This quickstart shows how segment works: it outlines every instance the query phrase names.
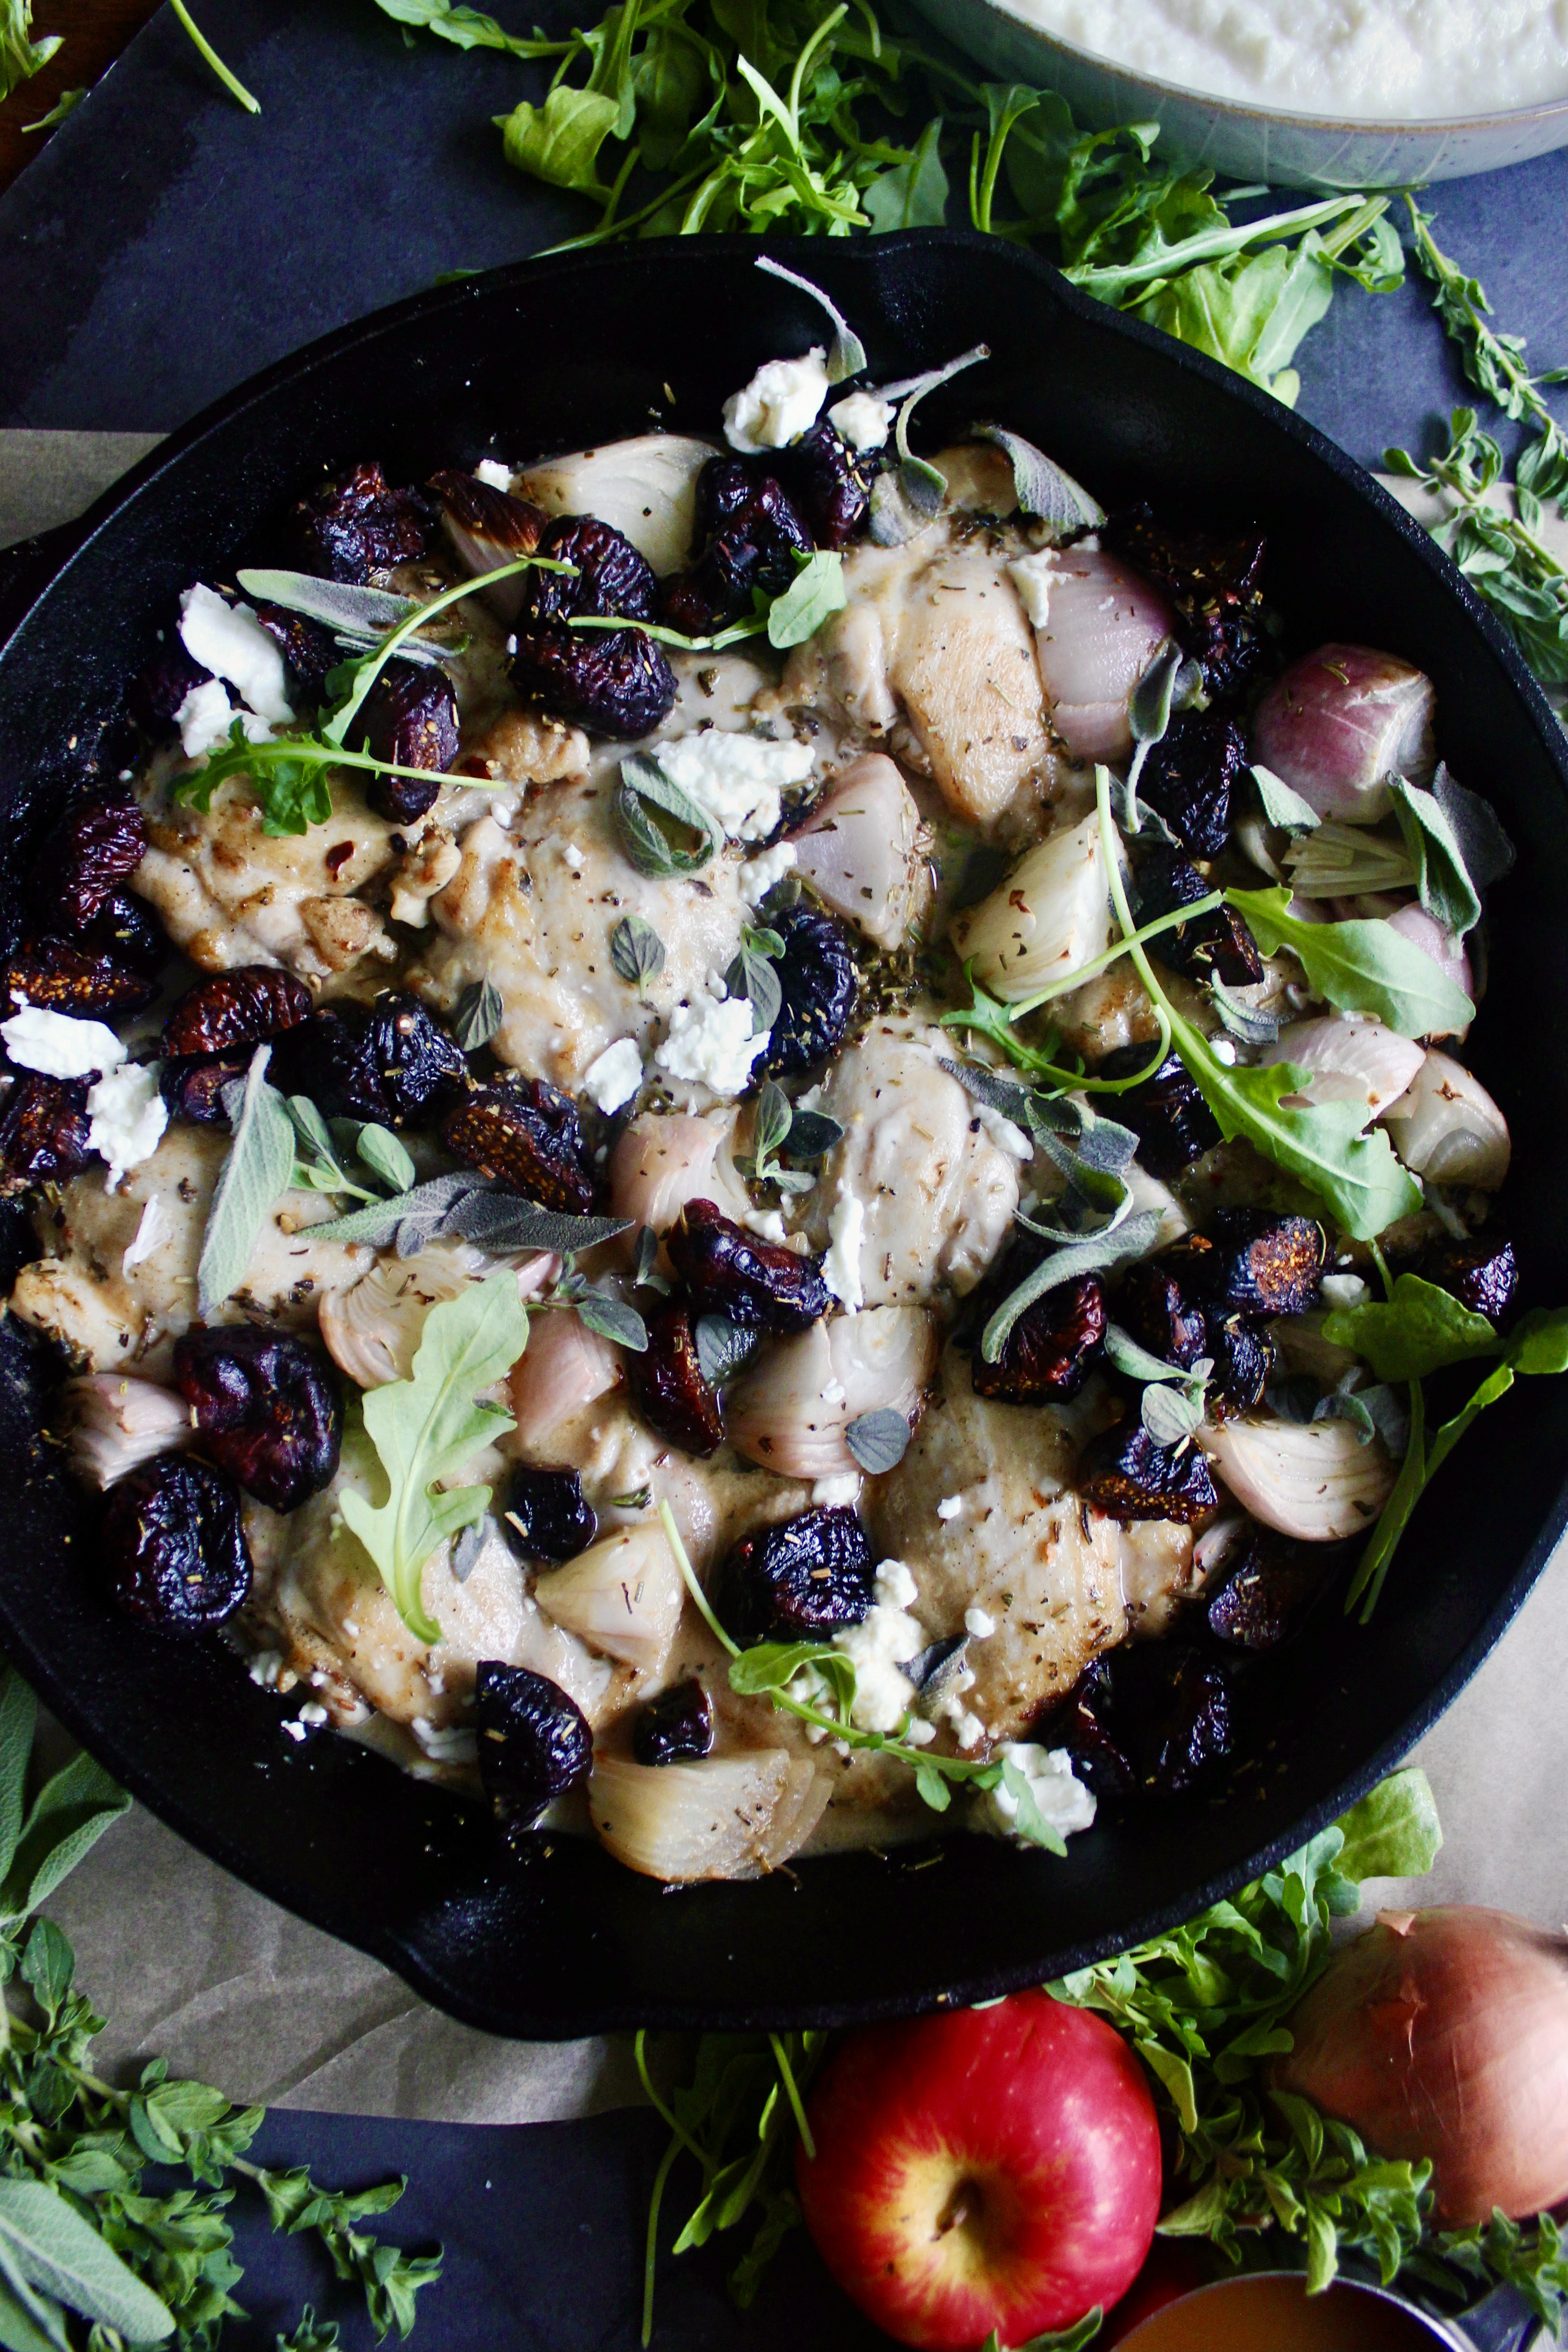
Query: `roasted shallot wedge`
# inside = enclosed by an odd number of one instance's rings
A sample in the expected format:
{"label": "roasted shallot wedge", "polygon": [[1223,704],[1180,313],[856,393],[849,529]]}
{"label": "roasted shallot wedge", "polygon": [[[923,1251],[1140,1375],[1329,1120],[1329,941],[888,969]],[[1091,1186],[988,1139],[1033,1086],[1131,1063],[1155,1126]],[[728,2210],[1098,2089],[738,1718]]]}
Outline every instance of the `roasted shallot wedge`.
{"label": "roasted shallot wedge", "polygon": [[108,1372],[71,1380],[62,1392],[71,1465],[89,1484],[104,1490],[148,1460],[190,1443],[194,1434],[191,1411],[179,1394],[150,1381]]}
{"label": "roasted shallot wedge", "polygon": [[1354,645],[1327,644],[1292,664],[1264,695],[1253,720],[1253,759],[1281,779],[1321,816],[1370,824],[1388,814],[1392,803],[1386,781],[1391,772],[1423,785],[1430,779],[1437,757],[1432,722],[1437,695],[1427,676],[1396,656]]}
{"label": "roasted shallot wedge", "polygon": [[1396,1467],[1377,1438],[1364,1444],[1351,1421],[1336,1418],[1301,1423],[1270,1416],[1204,1428],[1199,1441],[1213,1467],[1239,1503],[1261,1523],[1305,1542],[1331,1542],[1369,1532],[1395,1485]]}
{"label": "roasted shallot wedge", "polygon": [[1300,1093],[1313,1104],[1350,1101],[1364,1108],[1368,1120],[1386,1115],[1411,1085],[1425,1059],[1423,1048],[1373,1018],[1328,1017],[1290,1024],[1260,1053],[1263,1065],[1290,1064],[1312,1074]]}
{"label": "roasted shallot wedge", "polygon": [[1133,750],[1128,708],[1134,688],[1174,632],[1175,614],[1158,589],[1121,559],[1092,548],[1078,546],[1026,555],[1008,567],[1034,631],[1040,669],[1055,732],[1078,760],[1120,760]]}
{"label": "roasted shallot wedge", "polygon": [[727,1391],[725,1433],[737,1450],[756,1463],[782,1475],[815,1480],[854,1474],[859,1467],[842,1434],[849,1423],[870,1412],[890,1409],[912,1419],[936,1366],[937,1340],[932,1318],[922,1309],[883,1307],[816,1324],[809,1331],[766,1347],[755,1365]]}
{"label": "roasted shallot wedge", "polygon": [[831,1783],[808,1759],[775,1748],[653,1768],[612,1756],[597,1757],[588,1793],[592,1826],[613,1858],[637,1872],[670,1883],[758,1877],[779,1866],[806,1842],[825,1807]]}
{"label": "roasted shallot wedge", "polygon": [[508,1400],[516,1427],[508,1447],[526,1459],[548,1444],[554,1431],[619,1384],[623,1375],[620,1352],[606,1337],[591,1329],[574,1311],[550,1311],[531,1318],[528,1347],[508,1378]]}
{"label": "roasted shallot wedge", "polygon": [[697,478],[716,451],[713,443],[674,434],[648,434],[531,466],[517,482],[518,491],[551,515],[591,515],[622,533],[660,575],[674,572],[689,560],[695,535]]}
{"label": "roasted shallot wedge", "polygon": [[[337,1365],[361,1388],[369,1389],[409,1378],[430,1308],[455,1297],[492,1270],[497,1261],[469,1244],[434,1242],[407,1259],[383,1257],[350,1289],[329,1294],[322,1298],[319,1318],[322,1339]],[[518,1270],[519,1297],[530,1297],[543,1288],[559,1266],[559,1260],[541,1253],[528,1258]]]}
{"label": "roasted shallot wedge", "polygon": [[846,919],[876,945],[891,952],[921,928],[933,897],[919,813],[895,764],[884,753],[869,752],[852,761],[793,839],[797,869],[830,909]]}
{"label": "roasted shallot wedge", "polygon": [[552,1622],[604,1654],[624,1662],[644,1675],[655,1675],[663,1667],[681,1614],[685,1592],[680,1571],[661,1524],[653,1521],[620,1531],[590,1547],[573,1560],[536,1577],[535,1599]]}
{"label": "roasted shallot wedge", "polygon": [[[461,471],[448,469],[433,476],[430,486],[439,497],[446,533],[462,568],[479,576],[535,551],[550,518],[544,509]],[[525,592],[527,574],[517,573],[484,590],[483,599],[500,620],[508,625],[517,619]]]}
{"label": "roasted shallot wedge", "polygon": [[1412,1084],[1385,1121],[1396,1150],[1407,1168],[1427,1181],[1488,1191],[1499,1190],[1509,1171],[1511,1149],[1507,1123],[1500,1108],[1472,1073],[1448,1055],[1428,1050]]}
{"label": "roasted shallot wedge", "polygon": [[1110,886],[1096,815],[1091,814],[1077,824],[1061,827],[1028,853],[996,892],[954,920],[949,937],[959,960],[973,962],[976,978],[1004,1003],[1019,1003],[1049,982],[1064,979],[1101,954],[1113,939]]}
{"label": "roasted shallot wedge", "polygon": [[646,1112],[632,1120],[617,1140],[609,1164],[612,1214],[662,1234],[672,1226],[691,1200],[708,1199],[737,1222],[749,1213],[751,1202],[733,1161],[737,1121],[734,1112],[715,1111],[705,1115]]}

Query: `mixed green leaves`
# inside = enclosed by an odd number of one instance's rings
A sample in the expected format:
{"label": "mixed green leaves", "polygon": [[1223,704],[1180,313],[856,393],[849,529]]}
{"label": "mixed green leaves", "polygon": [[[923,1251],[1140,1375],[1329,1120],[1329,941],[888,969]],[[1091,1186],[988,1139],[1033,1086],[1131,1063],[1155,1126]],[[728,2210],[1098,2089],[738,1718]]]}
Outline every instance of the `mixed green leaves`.
{"label": "mixed green leaves", "polygon": [[636,752],[622,761],[612,815],[622,849],[637,872],[651,879],[696,873],[710,863],[723,838],[711,817],[680,787],[666,777],[654,756]]}
{"label": "mixed green leaves", "polygon": [[32,20],[32,0],[0,0],[0,100],[5,98],[43,68],[62,46],[63,37],[56,34],[34,38]]}
{"label": "mixed green leaves", "polygon": [[198,1268],[198,1302],[200,1314],[208,1318],[241,1286],[268,1215],[293,1179],[297,1129],[281,1095],[266,1081],[271,1047],[257,1046],[244,1083],[224,1089],[234,1137],[218,1179],[207,1221]]}
{"label": "mixed green leaves", "polygon": [[491,1495],[486,1485],[436,1487],[458,1475],[477,1454],[513,1425],[509,1412],[476,1401],[481,1391],[503,1379],[526,1349],[528,1323],[513,1272],[504,1268],[429,1311],[409,1379],[369,1391],[362,1402],[364,1427],[379,1458],[389,1492],[376,1506],[350,1486],[339,1497],[343,1518],[374,1561],[405,1622],[419,1640],[434,1643],[441,1631],[424,1610],[420,1588],[423,1568],[440,1545],[482,1518]]}
{"label": "mixed green leaves", "polygon": [[821,1160],[842,1138],[844,1130],[838,1121],[823,1112],[796,1107],[775,1080],[767,1080],[759,1090],[753,1118],[751,1152],[736,1160],[736,1166],[751,1182],[773,1184],[781,1194],[810,1192],[817,1181],[806,1167],[782,1166],[776,1155],[787,1150],[792,1160],[810,1162]]}
{"label": "mixed green leaves", "polygon": [[[490,17],[444,0],[377,0],[384,14],[460,47],[499,48],[553,68],[551,86],[497,119],[507,160],[537,180],[580,195],[597,217],[570,247],[636,235],[736,231],[833,236],[942,225],[952,216],[955,182],[973,227],[1037,246],[1090,294],[1142,316],[1291,400],[1298,385],[1291,362],[1302,337],[1325,311],[1341,278],[1377,294],[1400,282],[1404,255],[1386,218],[1387,199],[1347,194],[1249,221],[1231,217],[1237,199],[1215,194],[1209,170],[1179,168],[1155,154],[1157,122],[1083,133],[1059,96],[1019,83],[984,82],[921,36],[890,28],[864,0],[824,10],[807,0],[776,0],[765,10],[718,0],[627,0],[554,40],[507,36]],[[921,511],[918,462],[884,478],[881,507],[904,523]]]}
{"label": "mixed green leaves", "polygon": [[[0,1982],[9,1987],[0,2042],[0,2341],[23,2352],[71,2352],[73,2315],[89,2326],[91,2347],[168,2344],[174,2352],[211,2352],[226,2318],[242,2316],[228,2207],[240,2185],[260,2192],[275,2228],[314,2236],[340,2279],[360,2284],[377,2338],[413,2331],[417,2294],[440,2275],[440,2254],[411,2258],[359,2226],[395,2204],[406,2184],[393,2180],[352,2196],[320,2188],[306,2171],[272,2172],[247,2158],[264,2110],[235,2107],[222,2093],[196,2081],[172,2079],[162,2060],[147,2063],[131,2089],[116,2089],[91,2070],[91,2042],[104,2026],[75,1983],[75,1954],[61,1929],[37,1911],[131,1801],[91,1759],[80,1753],[26,1800],[37,1711],[32,1694],[11,1670],[0,1667]],[[337,2336],[315,2333],[308,2313],[294,2343],[327,2347]]]}
{"label": "mixed green leaves", "polygon": [[1474,1017],[1475,1005],[1428,954],[1379,919],[1315,924],[1290,914],[1290,890],[1281,887],[1263,891],[1228,890],[1225,900],[1243,916],[1265,957],[1286,947],[1301,964],[1314,992],[1338,1009],[1372,1015],[1403,1036],[1412,1039],[1462,1028]]}

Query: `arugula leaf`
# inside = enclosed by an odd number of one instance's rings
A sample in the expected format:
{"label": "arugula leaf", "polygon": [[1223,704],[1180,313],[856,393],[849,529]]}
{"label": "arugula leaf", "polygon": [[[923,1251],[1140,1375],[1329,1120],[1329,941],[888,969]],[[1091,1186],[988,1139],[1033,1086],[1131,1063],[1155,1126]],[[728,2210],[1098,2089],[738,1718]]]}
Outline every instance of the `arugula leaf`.
{"label": "arugula leaf", "polygon": [[616,132],[621,110],[618,101],[600,92],[559,84],[551,89],[541,108],[522,100],[508,116],[494,118],[503,132],[503,150],[507,162],[548,184],[608,201],[610,191],[596,177],[597,156],[606,138]]}
{"label": "arugula leaf", "polygon": [[950,186],[941,159],[942,118],[936,117],[927,122],[906,159],[880,173],[862,191],[861,201],[873,233],[944,226]]}
{"label": "arugula leaf", "polygon": [[436,1493],[436,1481],[454,1478],[476,1454],[514,1425],[509,1412],[475,1402],[477,1392],[502,1379],[527,1348],[528,1320],[512,1271],[505,1268],[430,1309],[409,1379],[370,1391],[363,1399],[363,1423],[387,1479],[388,1498],[377,1507],[346,1487],[339,1499],[343,1519],[373,1559],[405,1623],[419,1641],[435,1643],[441,1632],[422,1605],[421,1580],[423,1568],[440,1545],[482,1517],[491,1497],[487,1485],[466,1486]]}
{"label": "arugula leaf", "polygon": [[1289,913],[1290,891],[1279,886],[1267,891],[1228,890],[1225,899],[1243,916],[1265,956],[1287,947],[1301,963],[1313,990],[1339,1009],[1369,1013],[1408,1039],[1462,1027],[1474,1017],[1475,1006],[1430,956],[1380,919],[1314,924]]}
{"label": "arugula leaf", "polygon": [[1490,1320],[1468,1309],[1449,1292],[1407,1271],[1396,1276],[1388,1302],[1368,1300],[1354,1307],[1333,1309],[1323,1321],[1323,1336],[1332,1345],[1347,1348],[1365,1360],[1382,1381],[1416,1381],[1447,1365],[1500,1352],[1502,1343]]}
{"label": "arugula leaf", "polygon": [[1418,1767],[1396,1770],[1352,1807],[1337,1824],[1344,1841],[1334,1866],[1341,1875],[1357,1883],[1371,1877],[1410,1877],[1427,1874],[1444,1841],[1428,1779]]}
{"label": "arugula leaf", "polygon": [[282,1097],[265,1079],[272,1048],[265,1044],[256,1047],[243,1085],[224,1091],[238,1097],[231,1144],[219,1175],[208,1215],[198,1268],[198,1310],[209,1319],[242,1284],[268,1214],[290,1184],[295,1164],[295,1129]]}
{"label": "arugula leaf", "polygon": [[23,135],[50,130],[63,121],[88,95],[87,86],[66,89],[47,111],[34,121],[20,126]]}
{"label": "arugula leaf", "polygon": [[525,59],[558,53],[564,45],[538,38],[530,40],[508,35],[493,17],[449,0],[375,0],[383,14],[398,22],[427,30],[460,48],[486,47],[507,51]]}
{"label": "arugula leaf", "polygon": [[6,97],[41,69],[62,46],[63,36],[52,34],[35,40],[32,36],[32,0],[0,0],[0,100]]}

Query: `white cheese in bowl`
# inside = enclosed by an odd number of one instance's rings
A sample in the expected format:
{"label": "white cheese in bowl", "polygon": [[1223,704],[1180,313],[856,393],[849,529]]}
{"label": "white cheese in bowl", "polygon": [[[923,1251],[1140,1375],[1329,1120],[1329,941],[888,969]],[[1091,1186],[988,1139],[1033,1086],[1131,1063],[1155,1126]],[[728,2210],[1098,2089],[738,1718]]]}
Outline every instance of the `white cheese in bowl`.
{"label": "white cheese in bowl", "polygon": [[1330,119],[1400,124],[1482,115],[1568,97],[1568,0],[1007,0],[1008,12],[1096,57],[1173,85],[1234,101]]}

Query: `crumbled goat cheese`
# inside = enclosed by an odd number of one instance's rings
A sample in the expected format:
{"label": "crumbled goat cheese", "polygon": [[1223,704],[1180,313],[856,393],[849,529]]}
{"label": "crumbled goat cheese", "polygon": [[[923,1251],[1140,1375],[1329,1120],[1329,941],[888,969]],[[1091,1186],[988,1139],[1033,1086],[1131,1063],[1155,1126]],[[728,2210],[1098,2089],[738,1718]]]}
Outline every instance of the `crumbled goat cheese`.
{"label": "crumbled goat cheese", "polygon": [[1034,1146],[1028,1135],[992,1106],[977,1101],[972,1105],[984,1131],[999,1149],[1012,1158],[1026,1163],[1033,1158]]}
{"label": "crumbled goat cheese", "polygon": [[960,1515],[965,1507],[963,1496],[958,1495],[939,1498],[936,1507],[936,1515],[939,1520],[948,1521]]}
{"label": "crumbled goat cheese", "polygon": [[847,1397],[847,1392],[841,1381],[835,1379],[829,1381],[822,1389],[821,1402],[831,1407],[845,1403]]}
{"label": "crumbled goat cheese", "polygon": [[235,709],[222,681],[212,677],[191,688],[174,715],[185,757],[195,760],[228,742],[234,721],[240,719],[246,740],[257,741],[268,739],[272,731],[268,722],[247,709]]}
{"label": "crumbled goat cheese", "polygon": [[787,1242],[788,1234],[782,1213],[779,1209],[762,1210],[747,1210],[741,1220],[746,1228],[765,1241],[780,1246]]}
{"label": "crumbled goat cheese", "polygon": [[762,840],[776,830],[780,821],[782,789],[806,782],[813,771],[810,748],[793,740],[776,741],[756,735],[707,729],[659,746],[655,754],[660,770],[732,839]]}
{"label": "crumbled goat cheese", "polygon": [[486,458],[480,460],[474,469],[474,478],[483,485],[509,492],[512,480],[512,469],[507,465],[494,459]]}
{"label": "crumbled goat cheese", "polygon": [[262,719],[279,724],[290,724],[294,715],[287,696],[283,653],[247,604],[232,604],[200,582],[182,594],[179,635],[192,659],[236,688],[248,708]]}
{"label": "crumbled goat cheese", "polygon": [[[1096,1801],[1092,1793],[1074,1775],[1071,1755],[1065,1748],[1048,1751],[1036,1743],[1007,1742],[998,1750],[1001,1761],[1013,1764],[1023,1776],[1040,1814],[1064,1836],[1088,1830],[1095,1820]],[[1018,1801],[1003,1783],[988,1792],[980,1814],[985,1826],[1002,1835],[1010,1834],[1019,1811]]]}
{"label": "crumbled goat cheese", "polygon": [[770,1032],[751,1035],[752,1012],[747,998],[720,1001],[705,992],[690,1003],[676,1006],[671,1014],[668,1034],[653,1054],[655,1065],[673,1077],[706,1084],[715,1095],[728,1098],[737,1097],[749,1082],[753,1064],[768,1045]]}
{"label": "crumbled goat cheese", "polygon": [[737,451],[746,455],[783,447],[804,434],[815,422],[829,391],[825,348],[818,345],[801,358],[766,362],[743,389],[725,402],[722,413],[727,441]]}
{"label": "crumbled goat cheese", "polygon": [[1368,1286],[1361,1276],[1354,1274],[1329,1274],[1322,1276],[1321,1286],[1323,1298],[1332,1307],[1338,1308],[1353,1308],[1366,1297]]}
{"label": "crumbled goat cheese", "polygon": [[873,1605],[863,1622],[834,1636],[835,1643],[854,1664],[857,1685],[851,1719],[862,1728],[883,1732],[894,1730],[912,1704],[913,1685],[899,1669],[926,1647],[926,1635],[918,1622],[906,1612],[918,1596],[915,1578],[905,1563],[893,1559],[879,1565],[873,1585]]}
{"label": "crumbled goat cheese", "polygon": [[817,1507],[852,1507],[858,1502],[862,1482],[858,1473],[838,1475],[817,1480],[812,1486],[810,1502]]}
{"label": "crumbled goat cheese", "polygon": [[89,1118],[89,1146],[100,1154],[109,1165],[108,1189],[114,1192],[128,1172],[152,1157],[168,1124],[168,1109],[160,1093],[157,1071],[152,1066],[127,1064],[99,1079],[88,1092],[87,1108]]}
{"label": "crumbled goat cheese", "polygon": [[953,1711],[952,1719],[956,1742],[962,1750],[977,1747],[986,1735],[984,1724],[975,1714],[966,1709],[959,1708]]}
{"label": "crumbled goat cheese", "polygon": [[885,446],[896,414],[894,404],[871,391],[862,390],[833,404],[828,411],[828,420],[846,443],[860,453]]}
{"label": "crumbled goat cheese", "polygon": [[936,1728],[933,1724],[918,1717],[913,1717],[903,1735],[904,1742],[906,1746],[918,1748],[933,1743],[936,1737]]}
{"label": "crumbled goat cheese", "polygon": [[975,1639],[983,1639],[993,1635],[997,1629],[997,1621],[984,1609],[975,1604],[966,1611],[964,1621],[966,1632]]}
{"label": "crumbled goat cheese", "polygon": [[601,1112],[612,1114],[636,1095],[643,1082],[643,1066],[637,1041],[628,1037],[614,1042],[591,1063],[584,1074],[584,1086]]}
{"label": "crumbled goat cheese", "polygon": [[258,1652],[249,1660],[248,1672],[251,1679],[260,1686],[273,1686],[277,1684],[284,1664],[283,1654],[276,1650],[266,1649]]}
{"label": "crumbled goat cheese", "polygon": [[320,1727],[330,1721],[329,1710],[319,1701],[308,1700],[301,1706],[297,1719],[300,1724],[312,1727]]}
{"label": "crumbled goat cheese", "polygon": [[817,1111],[821,1109],[823,1090],[820,1081],[798,1096],[795,1100],[795,1108],[799,1111]]}
{"label": "crumbled goat cheese", "polygon": [[168,1239],[172,1238],[175,1230],[173,1222],[162,1199],[155,1194],[145,1203],[135,1236],[123,1253],[122,1267],[127,1270],[143,1262]]}
{"label": "crumbled goat cheese", "polygon": [[1238,1058],[1238,1050],[1235,1043],[1228,1038],[1215,1036],[1208,1040],[1210,1049],[1217,1060],[1228,1066],[1236,1065]]}
{"label": "crumbled goat cheese", "polygon": [[864,1203],[841,1180],[837,1199],[829,1219],[830,1247],[823,1260],[823,1277],[831,1293],[852,1313],[862,1307],[864,1295],[861,1271],[861,1261],[864,1223]]}
{"label": "crumbled goat cheese", "polygon": [[580,873],[585,862],[584,853],[574,842],[567,845],[563,853],[565,861],[574,873]]}
{"label": "crumbled goat cheese", "polygon": [[50,1076],[70,1079],[95,1074],[105,1076],[120,1067],[126,1058],[125,1048],[114,1032],[103,1024],[31,1006],[19,994],[16,999],[22,1009],[0,1024],[0,1034],[10,1060],[19,1066]]}
{"label": "crumbled goat cheese", "polygon": [[770,889],[797,864],[797,851],[793,843],[781,842],[742,866],[737,876],[739,892],[744,903],[753,908],[758,906]]}
{"label": "crumbled goat cheese", "polygon": [[1031,625],[1038,631],[1048,625],[1050,593],[1056,568],[1056,551],[1045,549],[1010,562],[1007,568]]}
{"label": "crumbled goat cheese", "polygon": [[302,1742],[307,1738],[308,1727],[301,1718],[286,1718],[280,1727],[284,1732],[297,1742]]}

